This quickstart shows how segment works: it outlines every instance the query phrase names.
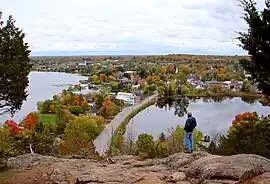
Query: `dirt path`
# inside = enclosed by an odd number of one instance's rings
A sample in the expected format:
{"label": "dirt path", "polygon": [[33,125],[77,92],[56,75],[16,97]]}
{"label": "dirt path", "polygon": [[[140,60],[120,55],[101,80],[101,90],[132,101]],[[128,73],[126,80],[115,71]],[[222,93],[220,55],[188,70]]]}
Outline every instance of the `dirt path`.
{"label": "dirt path", "polygon": [[117,115],[114,118],[104,129],[94,142],[95,148],[96,146],[96,151],[101,155],[105,153],[106,149],[107,150],[110,143],[111,138],[113,134],[113,132],[126,117],[134,110],[147,103],[148,101],[157,96],[158,95],[154,95],[150,97],[133,106],[127,107],[122,109],[122,111]]}

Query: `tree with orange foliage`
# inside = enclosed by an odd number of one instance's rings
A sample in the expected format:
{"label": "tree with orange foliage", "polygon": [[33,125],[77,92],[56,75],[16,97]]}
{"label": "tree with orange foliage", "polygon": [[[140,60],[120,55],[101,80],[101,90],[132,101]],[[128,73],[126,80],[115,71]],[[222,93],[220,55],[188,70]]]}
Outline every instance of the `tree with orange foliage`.
{"label": "tree with orange foliage", "polygon": [[18,126],[18,125],[15,121],[11,120],[6,120],[4,124],[4,126],[7,126],[9,130],[13,135],[17,135],[19,133],[20,129]]}
{"label": "tree with orange foliage", "polygon": [[35,127],[37,123],[37,119],[35,115],[33,113],[29,113],[23,121],[23,127],[28,130],[29,130]]}
{"label": "tree with orange foliage", "polygon": [[250,113],[252,112],[244,112],[246,113],[238,114],[236,115],[234,120],[232,121],[232,125],[236,125],[236,124],[245,122],[256,121],[258,120],[258,116],[256,112]]}
{"label": "tree with orange foliage", "polygon": [[175,69],[174,65],[170,65],[169,70],[170,73],[174,74],[175,73]]}
{"label": "tree with orange foliage", "polygon": [[104,74],[100,74],[100,81],[105,82],[107,80],[107,76]]}
{"label": "tree with orange foliage", "polygon": [[162,66],[161,68],[161,72],[164,74],[167,73],[167,67],[166,66]]}
{"label": "tree with orange foliage", "polygon": [[75,106],[81,106],[84,101],[84,100],[82,96],[83,95],[75,95],[75,98],[73,104]]}
{"label": "tree with orange foliage", "polygon": [[117,108],[116,104],[111,101],[107,96],[102,104],[102,106],[99,110],[100,115],[105,118],[109,118],[117,114]]}

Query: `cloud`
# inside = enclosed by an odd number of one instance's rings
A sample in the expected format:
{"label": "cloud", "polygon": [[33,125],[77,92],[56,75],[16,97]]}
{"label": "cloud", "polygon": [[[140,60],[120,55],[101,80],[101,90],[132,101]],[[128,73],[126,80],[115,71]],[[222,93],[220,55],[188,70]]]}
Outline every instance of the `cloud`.
{"label": "cloud", "polygon": [[[233,38],[237,36],[236,32],[246,29],[245,23],[241,18],[243,12],[241,8],[237,6],[239,2],[235,0],[191,0],[187,1],[177,0],[82,0],[46,0],[42,1],[28,0],[0,0],[0,2],[4,16],[13,15],[17,22],[17,25],[24,29],[27,35],[26,40],[30,45],[33,55],[57,55],[62,53],[69,54],[152,54],[183,53],[206,54],[245,54],[237,45],[237,41]],[[262,4],[258,4],[262,8]]]}

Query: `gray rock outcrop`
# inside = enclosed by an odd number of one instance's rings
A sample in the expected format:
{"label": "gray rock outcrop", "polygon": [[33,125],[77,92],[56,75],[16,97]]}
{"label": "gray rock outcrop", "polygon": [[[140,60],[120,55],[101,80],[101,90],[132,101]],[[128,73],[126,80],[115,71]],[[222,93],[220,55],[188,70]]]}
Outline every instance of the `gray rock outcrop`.
{"label": "gray rock outcrop", "polygon": [[[82,159],[62,159],[34,154],[28,154],[13,158],[8,159],[8,165],[11,169],[16,169],[16,173],[11,176],[16,177],[17,172],[22,173],[29,172],[32,174],[28,178],[28,183],[33,183],[31,178],[35,181],[46,181],[46,183],[77,184],[86,184],[103,183],[116,184],[125,183],[148,184],[152,183],[159,184],[166,184],[170,183],[183,184],[234,184],[238,183],[249,184],[257,183],[261,184],[265,184],[270,181],[270,160],[260,156],[254,155],[247,155],[243,154],[230,156],[220,156],[212,155],[202,152],[197,152],[192,154],[178,153],[162,159],[142,160],[135,156],[123,156],[111,158],[113,162],[101,161],[94,161]],[[16,183],[9,180],[9,184]],[[4,180],[2,183],[6,184]]]}

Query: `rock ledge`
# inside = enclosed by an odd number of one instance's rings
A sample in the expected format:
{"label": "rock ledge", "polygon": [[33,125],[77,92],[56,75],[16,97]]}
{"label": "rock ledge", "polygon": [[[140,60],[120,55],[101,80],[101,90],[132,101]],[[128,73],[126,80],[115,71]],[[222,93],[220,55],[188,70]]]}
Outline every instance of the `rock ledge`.
{"label": "rock ledge", "polygon": [[62,159],[34,154],[25,154],[8,160],[8,166],[12,169],[7,172],[13,172],[11,176],[6,179],[1,179],[0,183],[7,184],[42,183],[47,184],[51,183],[58,184],[86,184],[102,183],[117,184],[124,183],[149,184],[153,183],[158,184],[166,184],[170,183],[185,184],[234,184],[238,183],[249,184],[257,184],[255,183],[265,184],[270,183],[270,160],[257,155],[242,154],[230,156],[220,156],[212,155],[202,152],[197,152],[190,154],[178,153],[162,159],[147,160],[141,161],[137,156],[123,156],[112,158],[113,162],[109,164],[106,160],[102,162],[95,162],[90,160],[80,159]]}

